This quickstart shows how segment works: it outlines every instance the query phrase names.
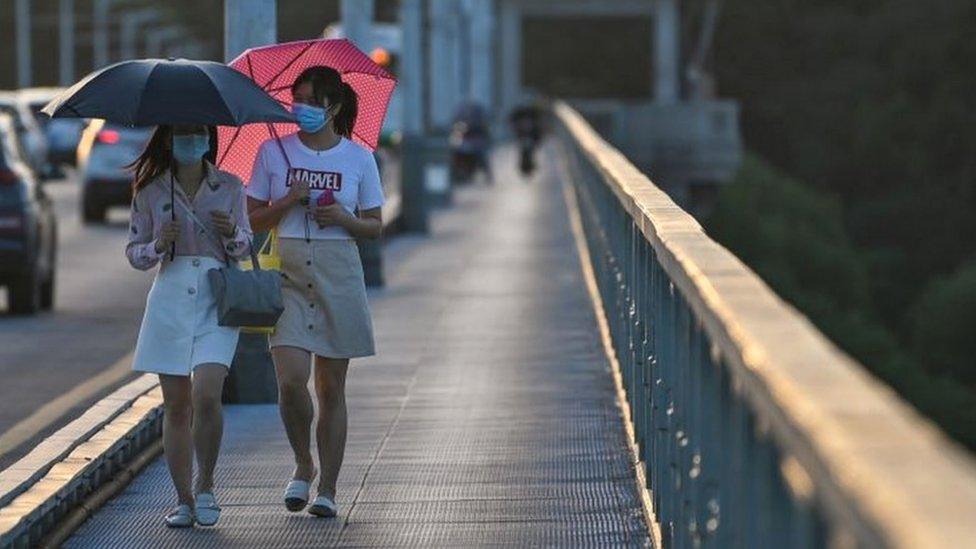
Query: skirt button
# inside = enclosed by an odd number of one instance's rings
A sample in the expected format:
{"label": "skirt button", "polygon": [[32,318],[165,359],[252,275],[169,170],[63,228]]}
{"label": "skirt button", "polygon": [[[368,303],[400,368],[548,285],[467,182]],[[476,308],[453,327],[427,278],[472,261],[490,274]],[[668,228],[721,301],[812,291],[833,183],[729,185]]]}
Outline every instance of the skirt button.
{"label": "skirt button", "polygon": [[192,295],[196,293],[196,289],[191,287],[191,288],[188,289],[188,294]]}

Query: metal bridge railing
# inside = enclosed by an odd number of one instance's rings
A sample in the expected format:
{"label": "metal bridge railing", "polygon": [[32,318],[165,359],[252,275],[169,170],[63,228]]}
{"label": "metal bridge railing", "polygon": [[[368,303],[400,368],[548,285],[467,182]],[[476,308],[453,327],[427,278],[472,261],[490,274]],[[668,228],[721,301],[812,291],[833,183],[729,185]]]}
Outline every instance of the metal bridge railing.
{"label": "metal bridge railing", "polygon": [[822,336],[802,315],[778,298],[749,268],[708,237],[692,217],[680,209],[565,103],[555,105],[555,127],[561,162],[577,209],[630,410],[636,445],[666,547],[869,547],[940,548],[976,546],[976,467],[971,457]]}

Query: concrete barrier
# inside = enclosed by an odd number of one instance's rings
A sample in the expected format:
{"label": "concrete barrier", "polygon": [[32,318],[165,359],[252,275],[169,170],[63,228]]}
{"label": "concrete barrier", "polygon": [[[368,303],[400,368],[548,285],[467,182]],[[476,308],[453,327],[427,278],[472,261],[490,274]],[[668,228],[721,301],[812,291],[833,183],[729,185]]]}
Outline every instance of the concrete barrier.
{"label": "concrete barrier", "polygon": [[34,547],[43,544],[46,535],[93,494],[136,461],[147,461],[139,458],[148,447],[154,455],[158,452],[158,443],[154,445],[161,433],[162,397],[156,376],[145,374],[117,390],[94,405],[78,418],[46,439],[26,456],[0,474],[0,548]]}

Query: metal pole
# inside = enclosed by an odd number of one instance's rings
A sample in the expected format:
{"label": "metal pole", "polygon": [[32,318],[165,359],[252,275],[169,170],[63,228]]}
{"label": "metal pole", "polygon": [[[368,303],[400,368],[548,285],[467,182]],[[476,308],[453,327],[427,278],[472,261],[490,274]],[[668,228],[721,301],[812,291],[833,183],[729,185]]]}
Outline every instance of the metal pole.
{"label": "metal pole", "polygon": [[344,36],[362,49],[366,51],[373,46],[371,39],[371,26],[373,18],[373,0],[342,0],[340,11],[341,20]]}
{"label": "metal pole", "polygon": [[30,0],[16,0],[15,9],[15,26],[17,61],[17,85],[22,88],[30,86],[32,81],[31,24],[31,4]]}
{"label": "metal pole", "polygon": [[60,0],[59,7],[59,81],[62,86],[68,86],[72,84],[74,80],[74,51],[75,47],[74,26],[74,0]]}
{"label": "metal pole", "polygon": [[165,42],[178,38],[183,35],[183,31],[182,27],[168,26],[148,32],[146,36],[146,55],[150,57],[160,58],[168,53],[164,48]]}
{"label": "metal pole", "polygon": [[122,15],[120,29],[120,53],[122,60],[138,58],[137,44],[139,27],[147,23],[149,23],[159,18],[158,10],[151,8],[146,9],[133,12],[129,12]]}
{"label": "metal pole", "polygon": [[276,43],[276,0],[225,0],[224,5],[225,44],[224,45],[225,61],[231,61],[247,49],[253,47],[272,44]]}
{"label": "metal pole", "polygon": [[[262,334],[241,333],[234,362],[224,388],[224,401],[236,403],[272,403],[277,401],[277,384],[267,336]],[[276,40],[276,0],[224,0],[224,48],[225,60],[229,62],[251,47],[274,44]],[[267,237],[267,233],[255,235],[255,245],[262,243]]]}
{"label": "metal pole", "polygon": [[679,27],[680,21],[676,0],[656,0],[655,21],[655,100],[659,103],[673,103],[678,101],[680,93],[679,74],[679,66],[680,46],[679,41],[680,31]]}
{"label": "metal pole", "polygon": [[93,5],[93,64],[96,69],[104,67],[108,64],[108,20],[109,4],[110,0],[94,0]]}

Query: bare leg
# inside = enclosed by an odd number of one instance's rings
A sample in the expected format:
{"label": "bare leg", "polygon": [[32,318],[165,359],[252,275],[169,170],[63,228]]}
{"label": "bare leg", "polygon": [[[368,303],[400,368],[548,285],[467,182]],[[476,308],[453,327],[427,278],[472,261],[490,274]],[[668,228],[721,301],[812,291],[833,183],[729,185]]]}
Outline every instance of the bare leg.
{"label": "bare leg", "polygon": [[192,434],[198,468],[198,472],[195,487],[195,493],[212,492],[213,486],[213,474],[220,448],[223,426],[221,395],[227,368],[219,364],[202,364],[194,369],[192,381],[192,399],[193,411]]}
{"label": "bare leg", "polygon": [[314,465],[310,448],[310,431],[314,412],[312,400],[307,386],[310,373],[311,354],[307,351],[293,347],[275,347],[272,351],[277,377],[279,393],[279,410],[289,441],[294,453],[296,466],[294,478],[311,482],[314,473]]}
{"label": "bare leg", "polygon": [[316,428],[316,435],[319,459],[322,470],[318,487],[318,493],[335,500],[337,478],[342,464],[346,441],[347,429],[347,414],[345,398],[345,383],[349,360],[316,357],[315,378],[315,386],[319,407],[319,418]]}
{"label": "bare leg", "polygon": [[164,403],[163,443],[166,460],[180,503],[193,506],[194,500],[191,489],[193,458],[191,431],[192,405],[191,398],[191,381],[189,377],[159,374]]}

